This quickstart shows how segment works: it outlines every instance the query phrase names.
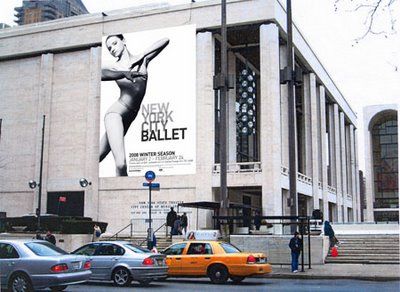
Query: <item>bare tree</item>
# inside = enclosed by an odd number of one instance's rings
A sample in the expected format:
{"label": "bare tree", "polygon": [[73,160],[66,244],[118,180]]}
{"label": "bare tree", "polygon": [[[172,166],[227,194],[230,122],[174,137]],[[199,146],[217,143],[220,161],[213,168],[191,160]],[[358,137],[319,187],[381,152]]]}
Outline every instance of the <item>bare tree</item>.
{"label": "bare tree", "polygon": [[400,9],[394,6],[400,2],[397,0],[335,0],[334,5],[336,12],[344,6],[348,10],[354,12],[362,13],[364,18],[364,23],[365,29],[363,33],[358,37],[354,40],[357,42],[365,38],[368,34],[379,35],[383,35],[387,38],[391,34],[396,34],[396,20],[395,11]]}

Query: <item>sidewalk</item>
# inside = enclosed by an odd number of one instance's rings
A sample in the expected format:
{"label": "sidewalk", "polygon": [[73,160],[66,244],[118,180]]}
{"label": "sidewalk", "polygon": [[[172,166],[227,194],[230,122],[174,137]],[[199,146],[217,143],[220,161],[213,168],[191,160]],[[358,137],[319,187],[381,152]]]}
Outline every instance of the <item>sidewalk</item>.
{"label": "sidewalk", "polygon": [[304,265],[304,272],[301,272],[301,266],[299,266],[299,273],[292,273],[289,265],[272,265],[272,274],[265,277],[278,278],[305,279],[356,279],[361,280],[384,281],[400,280],[400,265],[378,265],[369,264],[371,265],[357,264],[326,264],[324,265],[313,265],[312,269],[308,269],[308,266]]}

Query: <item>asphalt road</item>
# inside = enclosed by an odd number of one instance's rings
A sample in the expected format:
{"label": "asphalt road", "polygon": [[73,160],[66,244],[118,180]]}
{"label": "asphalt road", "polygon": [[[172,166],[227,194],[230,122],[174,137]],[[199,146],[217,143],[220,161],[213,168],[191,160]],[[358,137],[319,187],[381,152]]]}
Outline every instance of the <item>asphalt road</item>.
{"label": "asphalt road", "polygon": [[115,291],[121,292],[130,291],[152,291],[156,290],[165,291],[189,291],[193,292],[198,291],[252,291],[289,291],[287,292],[300,291],[350,291],[348,292],[359,291],[398,292],[400,288],[400,281],[380,282],[353,280],[317,280],[295,279],[279,279],[257,278],[246,279],[241,283],[236,285],[231,282],[225,285],[212,285],[209,280],[205,278],[174,278],[159,282],[153,282],[147,287],[142,287],[134,281],[131,286],[124,288],[118,288],[113,286],[111,282],[92,282],[81,285],[71,285],[64,291],[94,291],[98,292]]}

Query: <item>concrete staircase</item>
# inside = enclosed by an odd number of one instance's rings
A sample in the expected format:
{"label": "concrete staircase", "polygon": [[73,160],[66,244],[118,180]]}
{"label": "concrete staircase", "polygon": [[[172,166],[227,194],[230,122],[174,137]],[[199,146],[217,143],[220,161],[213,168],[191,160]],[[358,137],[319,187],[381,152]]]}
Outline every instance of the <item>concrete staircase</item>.
{"label": "concrete staircase", "polygon": [[[118,238],[112,237],[114,238],[106,239],[104,240],[120,240],[130,242],[136,245],[140,245],[143,247],[147,248],[147,244],[146,237],[145,235],[142,236],[131,236],[133,237],[127,236],[118,236]],[[158,251],[162,251],[163,250],[172,244],[172,240],[168,237],[157,237],[157,247]]]}
{"label": "concrete staircase", "polygon": [[399,241],[399,234],[387,235],[384,234],[380,235],[337,235],[337,237],[340,242],[338,249],[338,257],[332,257],[330,251],[324,263],[333,263],[337,264],[341,263],[346,264],[400,264],[400,256],[399,252],[400,248]]}

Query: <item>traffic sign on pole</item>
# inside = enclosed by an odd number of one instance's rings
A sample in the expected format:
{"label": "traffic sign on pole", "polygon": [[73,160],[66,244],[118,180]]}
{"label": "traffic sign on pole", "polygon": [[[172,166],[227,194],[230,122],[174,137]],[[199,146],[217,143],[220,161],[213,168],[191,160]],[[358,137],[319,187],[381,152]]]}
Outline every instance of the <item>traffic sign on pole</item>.
{"label": "traffic sign on pole", "polygon": [[145,178],[150,184],[156,177],[156,176],[154,172],[150,170],[151,171],[147,171],[145,174]]}

